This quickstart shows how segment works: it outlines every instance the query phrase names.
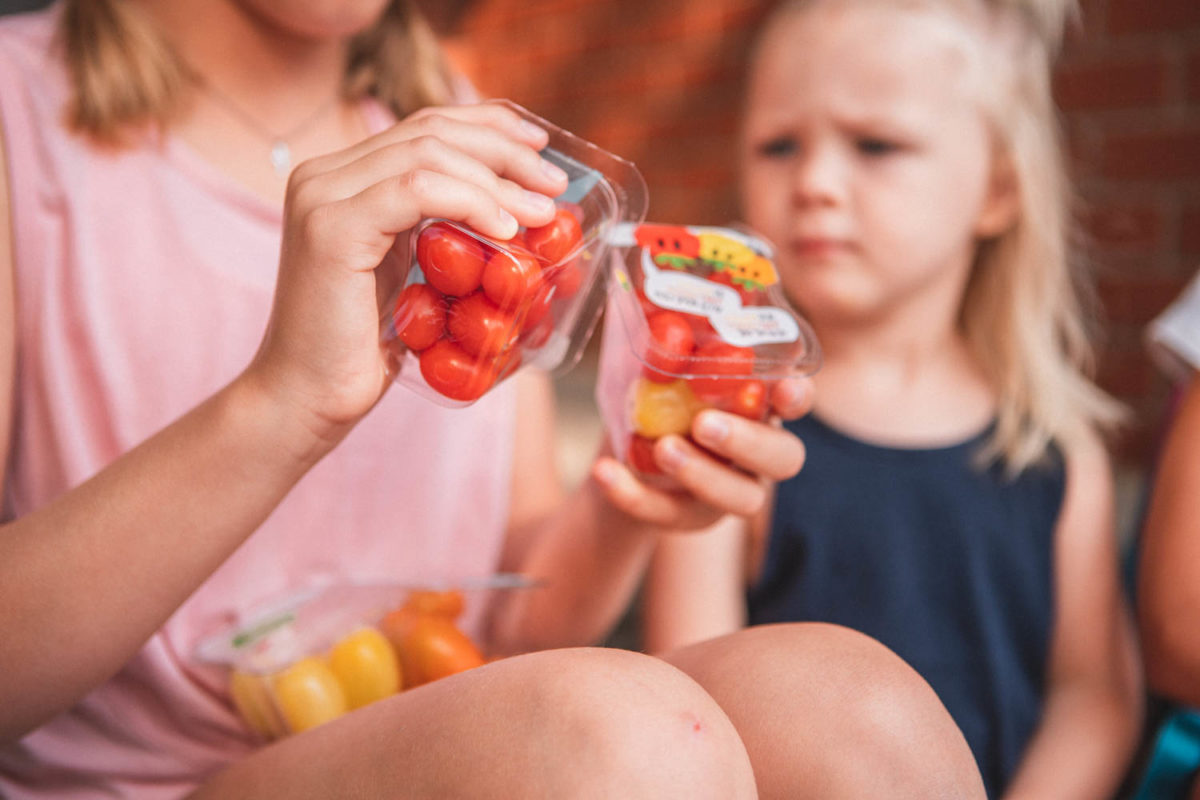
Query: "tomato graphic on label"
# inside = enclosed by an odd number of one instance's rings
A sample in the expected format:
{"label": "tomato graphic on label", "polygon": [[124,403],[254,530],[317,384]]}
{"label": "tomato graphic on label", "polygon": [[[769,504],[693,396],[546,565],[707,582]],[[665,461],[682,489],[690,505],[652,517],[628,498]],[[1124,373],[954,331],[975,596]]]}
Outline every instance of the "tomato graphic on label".
{"label": "tomato graphic on label", "polygon": [[758,256],[749,246],[738,240],[718,233],[706,232],[699,235],[700,251],[700,258],[712,264],[714,269],[718,271],[724,271],[734,266],[750,263]]}
{"label": "tomato graphic on label", "polygon": [[683,226],[650,224],[639,226],[635,231],[635,240],[639,246],[647,250],[655,264],[676,269],[686,269],[692,266],[700,254],[700,239]]}
{"label": "tomato graphic on label", "polygon": [[734,283],[750,290],[761,290],[767,286],[777,283],[779,278],[772,262],[763,256],[756,255],[750,262],[734,264],[728,271]]}

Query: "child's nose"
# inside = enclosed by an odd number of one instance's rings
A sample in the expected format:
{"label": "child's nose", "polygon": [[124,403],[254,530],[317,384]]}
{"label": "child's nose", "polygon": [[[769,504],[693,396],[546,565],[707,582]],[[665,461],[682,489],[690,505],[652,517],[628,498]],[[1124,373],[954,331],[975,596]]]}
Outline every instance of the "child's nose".
{"label": "child's nose", "polygon": [[803,153],[795,162],[792,178],[792,192],[793,202],[800,206],[811,206],[836,205],[843,200],[845,191],[845,172],[842,161],[836,152],[829,148],[812,148]]}

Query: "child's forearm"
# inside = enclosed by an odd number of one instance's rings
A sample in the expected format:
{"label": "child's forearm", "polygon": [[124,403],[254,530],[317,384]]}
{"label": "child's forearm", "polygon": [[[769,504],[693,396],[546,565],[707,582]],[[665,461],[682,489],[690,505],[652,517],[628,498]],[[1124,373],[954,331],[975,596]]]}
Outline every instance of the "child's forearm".
{"label": "child's forearm", "polygon": [[186,599],[267,517],[292,486],[332,445],[250,381],[241,379],[50,505],[7,525],[0,536],[0,657],[0,741],[17,738],[70,705],[116,672]]}
{"label": "child's forearm", "polygon": [[612,506],[592,479],[585,480],[535,539],[518,570],[545,583],[539,590],[514,594],[498,612],[493,623],[493,635],[502,650],[522,650],[597,643],[609,633],[631,601],[656,541],[658,528],[636,520]]}
{"label": "child's forearm", "polygon": [[1137,681],[1128,681],[1129,686],[1069,686],[1051,690],[1046,703],[1041,723],[1005,796],[1006,800],[1028,800],[1051,797],[1062,800],[1109,797],[1116,791],[1133,755],[1142,721],[1141,693],[1134,685]]}

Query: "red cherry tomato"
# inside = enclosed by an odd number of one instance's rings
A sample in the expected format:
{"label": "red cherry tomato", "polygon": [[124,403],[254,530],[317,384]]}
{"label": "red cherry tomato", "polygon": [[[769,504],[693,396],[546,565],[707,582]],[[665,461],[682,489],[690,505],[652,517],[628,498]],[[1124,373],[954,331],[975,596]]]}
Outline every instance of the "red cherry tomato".
{"label": "red cherry tomato", "polygon": [[517,333],[512,315],[495,305],[480,291],[454,301],[448,314],[448,328],[452,337],[468,354],[490,362],[510,347]]}
{"label": "red cherry tomato", "polygon": [[738,347],[719,340],[708,342],[697,348],[693,356],[692,367],[693,372],[712,377],[698,377],[689,379],[689,384],[697,396],[710,401],[727,396],[737,391],[741,382],[736,376],[747,376],[753,373],[754,361],[754,351],[750,348]]}
{"label": "red cherry tomato", "polygon": [[570,211],[564,208],[558,208],[552,221],[546,225],[525,230],[525,239],[530,250],[539,258],[551,264],[560,262],[571,253],[582,240],[583,236],[580,223]]}
{"label": "red cherry tomato", "polygon": [[468,294],[479,287],[486,259],[484,247],[481,243],[463,232],[443,222],[436,222],[425,228],[418,237],[417,250],[417,260],[428,282],[435,288],[447,295],[460,296]]}
{"label": "red cherry tomato", "polygon": [[695,346],[698,347],[711,341],[718,340],[719,335],[708,318],[702,315],[684,313],[683,315],[691,327]]}
{"label": "red cherry tomato", "polygon": [[403,290],[397,300],[393,317],[393,323],[399,339],[410,349],[418,352],[425,349],[441,338],[445,330],[446,316],[446,300],[442,294],[427,284],[411,284]]}
{"label": "red cherry tomato", "polygon": [[662,474],[663,470],[658,465],[653,452],[655,444],[657,440],[634,434],[630,440],[626,462],[635,470],[644,474]]}
{"label": "red cherry tomato", "polygon": [[667,310],[659,310],[647,320],[650,338],[645,356],[646,367],[643,371],[646,377],[654,381],[669,383],[677,380],[679,375],[687,372],[694,344],[694,340],[691,327],[681,313]]}
{"label": "red cherry tomato", "polygon": [[499,307],[510,310],[514,310],[531,301],[541,285],[541,266],[537,259],[529,253],[518,250],[513,250],[508,253],[497,251],[488,259],[482,275],[482,288],[488,298]]}
{"label": "red cherry tomato", "polygon": [[450,340],[442,339],[421,353],[419,362],[422,375],[431,388],[452,399],[467,402],[476,400],[492,386],[495,380],[495,373],[489,364],[484,364]]}
{"label": "red cherry tomato", "polygon": [[758,380],[738,380],[737,387],[720,405],[722,409],[753,420],[764,420],[767,415],[767,390],[765,384]]}
{"label": "red cherry tomato", "polygon": [[545,319],[550,309],[553,298],[554,284],[548,280],[542,279],[529,305],[522,323],[522,332],[528,332],[539,327],[541,322]]}
{"label": "red cherry tomato", "polygon": [[570,262],[552,270],[551,281],[555,289],[554,298],[555,302],[570,299],[577,293],[584,279],[585,271],[577,258]]}

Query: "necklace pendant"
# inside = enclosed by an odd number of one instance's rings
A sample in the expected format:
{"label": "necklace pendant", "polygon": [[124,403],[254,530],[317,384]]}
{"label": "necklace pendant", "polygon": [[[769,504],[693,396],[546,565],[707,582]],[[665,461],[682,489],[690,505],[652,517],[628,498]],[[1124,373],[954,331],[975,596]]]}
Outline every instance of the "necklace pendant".
{"label": "necklace pendant", "polygon": [[282,140],[277,140],[272,145],[270,153],[270,161],[277,175],[282,178],[287,177],[290,171],[291,163],[290,149],[287,143]]}

